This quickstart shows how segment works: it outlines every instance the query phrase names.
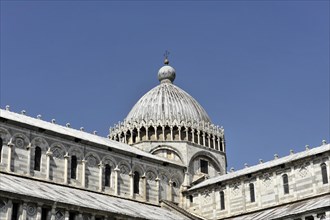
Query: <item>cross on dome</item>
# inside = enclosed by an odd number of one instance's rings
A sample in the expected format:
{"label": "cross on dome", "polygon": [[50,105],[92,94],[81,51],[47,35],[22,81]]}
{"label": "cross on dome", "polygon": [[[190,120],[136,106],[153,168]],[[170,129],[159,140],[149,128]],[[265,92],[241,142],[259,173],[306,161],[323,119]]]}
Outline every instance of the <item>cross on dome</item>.
{"label": "cross on dome", "polygon": [[159,69],[158,74],[158,78],[161,83],[172,83],[174,80],[176,76],[176,72],[174,68],[168,65],[169,63],[168,57],[169,53],[166,49],[164,56],[165,58],[164,63],[165,65]]}

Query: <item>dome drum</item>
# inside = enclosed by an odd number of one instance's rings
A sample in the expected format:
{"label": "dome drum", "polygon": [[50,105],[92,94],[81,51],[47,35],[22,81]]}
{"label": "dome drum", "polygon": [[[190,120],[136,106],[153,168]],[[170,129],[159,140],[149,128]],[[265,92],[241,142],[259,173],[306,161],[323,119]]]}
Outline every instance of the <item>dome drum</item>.
{"label": "dome drum", "polygon": [[225,152],[224,129],[209,123],[203,125],[203,123],[200,125],[196,123],[183,123],[159,123],[161,122],[153,123],[151,120],[148,124],[144,122],[140,123],[135,122],[131,123],[126,121],[116,125],[116,126],[110,129],[110,133],[109,138],[113,140],[126,143],[131,145],[134,144],[147,141],[164,141],[168,142],[173,141],[184,141],[196,144],[219,151]]}

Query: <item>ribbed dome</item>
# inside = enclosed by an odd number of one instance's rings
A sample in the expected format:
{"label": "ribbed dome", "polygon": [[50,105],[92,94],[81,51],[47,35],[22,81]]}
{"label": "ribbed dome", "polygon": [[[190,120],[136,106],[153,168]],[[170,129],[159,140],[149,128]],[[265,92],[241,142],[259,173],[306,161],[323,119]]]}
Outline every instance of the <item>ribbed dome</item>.
{"label": "ribbed dome", "polygon": [[176,119],[179,123],[181,121],[190,122],[200,122],[211,123],[210,119],[206,112],[200,104],[192,97],[187,93],[178,87],[171,83],[162,83],[157,86],[144,95],[135,105],[126,117],[126,121],[132,121],[139,122],[143,120],[147,122],[151,120],[155,122],[159,120],[164,121],[168,120],[168,121],[172,122]]}

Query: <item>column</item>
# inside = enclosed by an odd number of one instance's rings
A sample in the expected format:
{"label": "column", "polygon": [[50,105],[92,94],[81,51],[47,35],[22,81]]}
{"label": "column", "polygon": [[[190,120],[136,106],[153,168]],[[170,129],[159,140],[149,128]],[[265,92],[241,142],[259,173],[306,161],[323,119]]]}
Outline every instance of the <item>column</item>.
{"label": "column", "polygon": [[68,210],[65,210],[65,213],[64,220],[69,220],[69,217],[70,215]]}
{"label": "column", "polygon": [[118,177],[120,169],[119,169],[117,165],[115,169],[114,168],[115,176],[114,191],[115,195],[118,195],[118,179],[119,175]]}
{"label": "column", "polygon": [[42,204],[40,203],[37,204],[37,209],[36,220],[41,220],[42,210]]}
{"label": "column", "polygon": [[8,147],[8,155],[7,170],[9,172],[11,172],[12,154],[12,152],[14,145],[12,141],[12,137],[7,145]]}
{"label": "column", "polygon": [[142,178],[143,184],[143,200],[146,201],[147,201],[147,178],[145,174],[140,178]]}
{"label": "column", "polygon": [[158,140],[157,127],[154,127],[155,140],[157,141]]}
{"label": "column", "polygon": [[179,141],[181,141],[181,127],[178,127]]}
{"label": "column", "polygon": [[185,173],[184,180],[184,184],[183,187],[184,185],[187,189],[188,186],[190,186],[190,174],[187,170]]}
{"label": "column", "polygon": [[83,220],[83,218],[82,213],[79,213],[78,216],[78,220]]}
{"label": "column", "polygon": [[13,207],[12,200],[9,199],[7,205],[7,213],[6,218],[7,220],[11,220],[12,218],[12,209]]}
{"label": "column", "polygon": [[221,140],[219,136],[217,137],[218,139],[218,144],[217,142],[218,146],[218,150],[221,151],[220,144]]}
{"label": "column", "polygon": [[213,208],[212,206],[213,210],[213,219],[216,219],[216,204],[217,206],[216,202],[215,193],[215,189],[213,186],[212,191],[212,202]]}
{"label": "column", "polygon": [[214,134],[212,137],[213,141],[213,148],[216,149],[215,138]]}
{"label": "column", "polygon": [[277,178],[276,172],[274,170],[273,174],[274,184],[275,199],[275,203],[278,204],[279,202],[279,195],[280,197],[279,192],[279,187],[280,187],[278,183],[279,182]]}
{"label": "column", "polygon": [[68,184],[68,161],[69,157],[68,152],[64,155],[64,184]]}
{"label": "column", "polygon": [[174,137],[173,139],[173,127],[171,125],[170,130],[171,141],[173,141]]}
{"label": "column", "polygon": [[82,177],[81,183],[81,185],[84,189],[86,186],[86,181],[85,177],[86,173],[86,164],[87,160],[86,162],[85,158],[81,161],[82,163],[82,175],[81,179]]}
{"label": "column", "polygon": [[189,130],[187,126],[185,129],[186,134],[186,138],[187,142],[189,139],[189,135],[188,130]]}
{"label": "column", "polygon": [[102,185],[103,181],[103,170],[104,166],[102,162],[102,161],[98,164],[99,168],[99,191],[102,192],[103,188],[103,183]]}
{"label": "column", "polygon": [[27,175],[31,175],[31,159],[32,155],[31,155],[33,151],[34,148],[31,144],[30,142],[29,145],[27,147],[28,152],[27,167]]}
{"label": "column", "polygon": [[[292,183],[291,185],[289,181],[289,187],[291,188],[292,186],[292,189],[293,195],[296,200],[298,195],[299,196],[298,194],[297,196],[296,183],[295,185],[296,181],[294,169],[294,167],[291,167],[290,173],[291,179],[292,177],[292,181],[293,185]],[[290,190],[292,190],[290,189],[288,189]],[[311,163],[312,165],[312,162]]]}
{"label": "column", "polygon": [[[312,181],[313,193],[315,196],[317,188],[316,186],[316,182],[315,178],[312,178]],[[310,171],[311,169],[311,176],[314,177],[315,177],[314,163],[312,161],[310,165],[311,167]],[[320,166],[317,167],[320,168]]]}
{"label": "column", "polygon": [[134,174],[131,170],[129,174],[130,180],[130,197],[133,198],[134,198]]}
{"label": "column", "polygon": [[203,135],[202,133],[203,139],[203,146],[205,146],[205,132],[203,130]]}
{"label": "column", "polygon": [[210,134],[208,134],[208,146],[210,149],[211,145],[210,138]]}
{"label": "column", "polygon": [[25,220],[27,219],[27,204],[28,203],[24,202],[23,203],[21,206],[22,211],[21,214],[22,212],[21,217],[20,219]]}
{"label": "column", "polygon": [[55,203],[52,207],[51,212],[51,219],[49,220],[54,220],[57,218],[55,217],[56,211],[56,207]]}
{"label": "column", "polygon": [[149,136],[148,133],[149,127],[146,127],[146,140],[148,141],[149,140]]}
{"label": "column", "polygon": [[229,185],[227,185],[225,191],[225,202],[226,200],[225,206],[225,210],[226,208],[228,212],[228,216],[230,216],[231,212],[231,208],[230,197],[231,199],[230,193],[230,189]]}
{"label": "column", "polygon": [[159,180],[158,175],[155,180],[156,182],[156,197],[157,203],[159,203],[160,197],[160,178]]}
{"label": "column", "polygon": [[173,201],[173,183],[171,179],[169,182],[169,188],[168,197],[170,201]]}
{"label": "column", "polygon": [[139,142],[140,140],[140,128],[137,128],[137,137],[136,142]]}
{"label": "column", "polygon": [[165,128],[166,127],[162,126],[162,131],[163,141],[165,141]]}
{"label": "column", "polygon": [[127,134],[128,133],[124,132],[124,143],[127,143]]}
{"label": "column", "polygon": [[198,145],[200,145],[200,131],[198,129],[197,133],[198,137],[197,136],[198,140]]}
{"label": "column", "polygon": [[223,150],[223,152],[227,151],[225,149],[225,145],[224,138],[222,138],[221,142]]}
{"label": "column", "polygon": [[195,129],[192,129],[191,133],[192,135],[192,143],[195,143]]}
{"label": "column", "polygon": [[246,202],[245,189],[244,180],[241,181],[242,191],[242,205],[243,205],[242,209],[245,213],[246,209]]}
{"label": "column", "polygon": [[46,153],[46,165],[47,163],[46,168],[47,166],[46,171],[46,179],[49,180],[50,180],[50,158],[52,154],[51,150],[49,149],[51,148],[49,148]]}
{"label": "column", "polygon": [[91,216],[91,220],[95,220],[95,214],[92,214]]}
{"label": "column", "polygon": [[261,181],[259,176],[256,177],[255,191],[256,199],[257,199],[256,202],[258,203],[258,207],[261,207],[262,205],[261,198],[262,200],[261,189]]}

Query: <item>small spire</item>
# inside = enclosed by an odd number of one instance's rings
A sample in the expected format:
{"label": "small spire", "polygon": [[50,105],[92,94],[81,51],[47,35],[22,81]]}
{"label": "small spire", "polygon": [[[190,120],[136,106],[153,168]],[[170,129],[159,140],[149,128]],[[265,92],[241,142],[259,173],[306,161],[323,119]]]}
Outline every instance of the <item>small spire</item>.
{"label": "small spire", "polygon": [[166,50],[164,54],[165,60],[164,59],[164,64],[167,65],[169,64],[168,55],[170,54],[169,51]]}

